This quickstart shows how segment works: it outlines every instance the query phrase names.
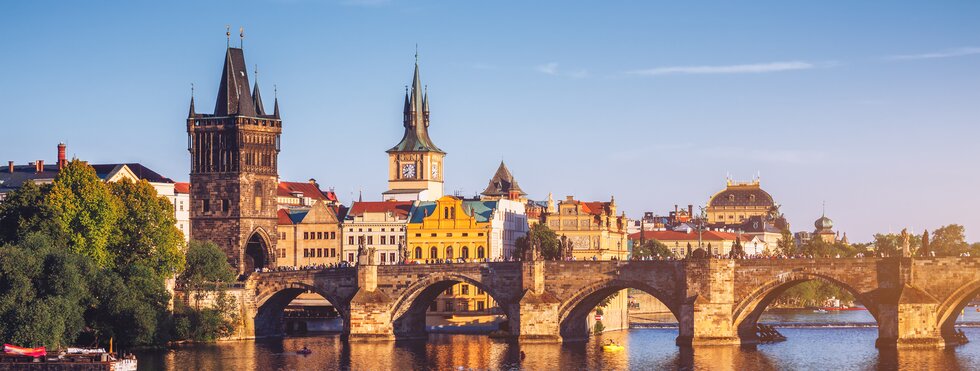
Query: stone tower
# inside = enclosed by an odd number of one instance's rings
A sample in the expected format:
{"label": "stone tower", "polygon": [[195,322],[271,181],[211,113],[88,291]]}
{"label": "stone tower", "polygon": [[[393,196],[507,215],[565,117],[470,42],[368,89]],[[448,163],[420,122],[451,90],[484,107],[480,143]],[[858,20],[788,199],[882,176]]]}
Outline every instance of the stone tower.
{"label": "stone tower", "polygon": [[384,200],[411,201],[433,201],[442,197],[444,192],[443,161],[446,153],[434,145],[429,136],[429,104],[427,96],[420,81],[418,60],[416,60],[413,81],[410,92],[406,91],[403,115],[404,136],[399,143],[387,151],[389,158],[389,188],[383,195]]}
{"label": "stone tower", "polygon": [[196,114],[192,96],[187,121],[188,147],[191,157],[190,190],[190,204],[191,238],[215,242],[227,255],[230,263],[241,273],[250,272],[257,268],[275,267],[277,232],[277,207],[275,198],[278,178],[277,159],[280,147],[281,123],[277,98],[273,114],[269,115],[264,110],[257,82],[251,92],[242,48],[227,47],[214,114]]}

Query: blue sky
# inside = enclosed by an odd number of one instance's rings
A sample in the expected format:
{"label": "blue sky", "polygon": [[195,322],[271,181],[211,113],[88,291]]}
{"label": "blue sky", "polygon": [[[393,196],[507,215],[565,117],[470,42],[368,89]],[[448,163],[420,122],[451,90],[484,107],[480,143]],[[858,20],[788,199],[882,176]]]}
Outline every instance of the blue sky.
{"label": "blue sky", "polygon": [[932,229],[948,223],[963,223],[971,240],[980,240],[980,149],[980,1],[758,1],[750,2],[556,1],[278,1],[174,1],[4,2],[0,7],[0,104],[4,113],[2,161],[53,160],[57,142],[66,141],[70,154],[95,162],[140,162],[177,180],[188,179],[185,122],[191,82],[196,85],[199,112],[213,108],[225,45],[224,26],[245,27],[246,61],[259,67],[259,81],[268,105],[277,84],[284,123],[280,175],[286,180],[316,179],[348,202],[361,190],[375,200],[386,187],[386,151],[400,139],[403,86],[410,83],[415,45],[419,44],[423,83],[429,85],[432,111],[431,137],[448,155],[445,166],[447,191],[470,195],[482,190],[502,158],[532,198],[575,196],[582,199],[607,200],[613,194],[621,208],[634,217],[647,210],[665,213],[675,205],[702,204],[724,185],[726,175],[746,181],[760,173],[763,185],[782,205],[795,230],[811,230],[825,200],[828,214],[852,241],[869,240],[874,232]]}

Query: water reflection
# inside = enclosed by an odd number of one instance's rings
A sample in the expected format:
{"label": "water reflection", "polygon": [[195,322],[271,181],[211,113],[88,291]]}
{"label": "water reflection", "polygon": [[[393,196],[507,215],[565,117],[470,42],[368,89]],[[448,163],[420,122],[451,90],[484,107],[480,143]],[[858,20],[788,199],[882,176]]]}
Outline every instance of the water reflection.
{"label": "water reflection", "polygon": [[[513,341],[496,341],[484,336],[460,335],[432,335],[428,342],[347,343],[334,336],[316,336],[255,342],[250,341],[190,346],[166,352],[140,354],[140,370],[393,370],[426,369],[453,370],[468,369],[515,370],[616,370],[644,369],[725,370],[839,369],[885,370],[900,369],[980,369],[980,341],[945,350],[876,350],[873,345],[878,331],[873,328],[813,329],[784,329],[789,341],[750,347],[712,347],[680,348],[674,345],[676,330],[653,329],[610,332],[588,342],[561,344],[520,343]],[[599,345],[607,339],[613,339],[626,347],[624,352],[604,352]],[[968,328],[964,331],[973,339],[980,339],[980,328]],[[295,353],[305,345],[312,349],[314,354],[304,356]]]}

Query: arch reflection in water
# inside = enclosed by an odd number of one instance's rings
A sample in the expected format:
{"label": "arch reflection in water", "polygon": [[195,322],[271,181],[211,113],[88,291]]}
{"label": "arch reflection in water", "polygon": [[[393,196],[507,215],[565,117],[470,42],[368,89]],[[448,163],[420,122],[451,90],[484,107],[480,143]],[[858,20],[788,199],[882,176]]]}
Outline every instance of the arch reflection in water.
{"label": "arch reflection in water", "polygon": [[258,307],[253,323],[257,337],[270,337],[314,333],[340,333],[349,326],[349,311],[346,307],[333,304],[345,302],[333,297],[329,294],[321,292],[315,287],[299,283],[292,283],[268,296],[257,297]]}

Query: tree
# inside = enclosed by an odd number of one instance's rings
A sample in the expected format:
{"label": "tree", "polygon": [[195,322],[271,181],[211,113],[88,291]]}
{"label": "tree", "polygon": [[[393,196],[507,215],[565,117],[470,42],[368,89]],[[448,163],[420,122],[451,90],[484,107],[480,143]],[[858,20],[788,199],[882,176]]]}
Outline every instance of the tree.
{"label": "tree", "polygon": [[120,199],[122,207],[121,214],[109,243],[109,250],[114,257],[116,266],[121,266],[137,264],[150,268],[157,277],[169,278],[181,271],[184,264],[184,241],[181,231],[177,229],[173,205],[164,197],[159,196],[151,185],[144,180],[134,182],[124,180],[119,182],[111,183],[109,187],[113,195]]}
{"label": "tree", "polygon": [[651,239],[649,240],[645,240],[641,246],[634,247],[633,252],[633,257],[643,258],[648,257],[671,258],[675,257],[675,254],[663,243],[655,239]]}
{"label": "tree", "polygon": [[58,210],[48,206],[45,199],[51,188],[50,184],[41,186],[29,181],[15,191],[8,193],[5,199],[0,205],[0,244],[7,243],[19,243],[28,233],[40,233],[59,241],[59,229],[56,223]]}
{"label": "tree", "polygon": [[0,338],[7,342],[32,346],[40,345],[55,348],[71,345],[85,326],[84,311],[90,304],[90,287],[95,271],[94,266],[87,257],[71,253],[52,242],[49,237],[39,234],[29,234],[20,245],[7,245],[0,248]]}
{"label": "tree", "polygon": [[530,240],[535,237],[540,244],[540,253],[543,258],[549,260],[559,259],[561,254],[560,249],[560,241],[556,233],[543,223],[537,223],[531,227],[527,235],[518,238],[515,242],[515,251],[514,253],[516,257],[523,257],[525,252],[531,248]]}
{"label": "tree", "polygon": [[235,273],[228,261],[225,254],[217,245],[210,241],[200,241],[192,240],[187,250],[186,263],[184,270],[179,277],[180,281],[193,285],[208,282],[228,282],[235,279]]}
{"label": "tree", "polygon": [[934,230],[930,240],[930,250],[935,251],[937,256],[957,256],[969,250],[970,246],[965,240],[965,227],[955,224],[950,224]]}
{"label": "tree", "polygon": [[793,255],[797,253],[794,239],[790,231],[784,228],[781,232],[781,236],[777,243],[778,253],[788,256]]}
{"label": "tree", "polygon": [[94,169],[81,161],[73,159],[59,173],[47,198],[48,207],[60,211],[55,218],[59,231],[65,235],[70,250],[91,257],[98,267],[110,266],[114,261],[108,249],[109,240],[120,214],[119,200],[113,196],[108,187],[96,174]]}
{"label": "tree", "polygon": [[166,325],[169,321],[168,305],[170,298],[163,279],[159,278],[152,268],[141,262],[100,271],[97,279],[98,285],[92,287],[92,294],[96,299],[97,304],[88,311],[86,315],[88,326],[92,328],[99,343],[104,344],[112,337],[118,346],[123,348],[138,345],[162,343],[169,340],[170,328]]}

